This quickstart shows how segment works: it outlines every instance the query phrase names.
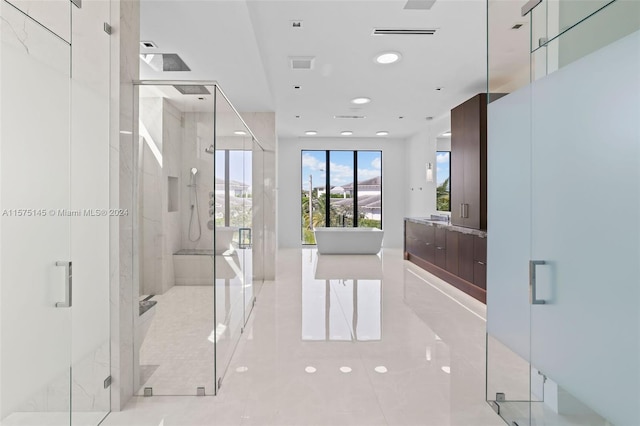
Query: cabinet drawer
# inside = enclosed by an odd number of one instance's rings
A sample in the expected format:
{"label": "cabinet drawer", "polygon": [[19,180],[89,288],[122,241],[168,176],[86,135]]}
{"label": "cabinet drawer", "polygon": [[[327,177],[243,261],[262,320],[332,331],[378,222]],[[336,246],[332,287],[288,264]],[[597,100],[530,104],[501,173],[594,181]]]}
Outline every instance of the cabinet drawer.
{"label": "cabinet drawer", "polygon": [[446,240],[447,230],[443,228],[435,228],[435,265],[443,269],[446,269]]}
{"label": "cabinet drawer", "polygon": [[469,282],[474,282],[474,250],[475,236],[470,234],[464,234],[460,233],[459,237],[458,260],[458,276],[463,279]]}
{"label": "cabinet drawer", "polygon": [[476,261],[480,261],[486,263],[487,259],[487,238],[482,238],[476,235],[474,238],[473,259]]}

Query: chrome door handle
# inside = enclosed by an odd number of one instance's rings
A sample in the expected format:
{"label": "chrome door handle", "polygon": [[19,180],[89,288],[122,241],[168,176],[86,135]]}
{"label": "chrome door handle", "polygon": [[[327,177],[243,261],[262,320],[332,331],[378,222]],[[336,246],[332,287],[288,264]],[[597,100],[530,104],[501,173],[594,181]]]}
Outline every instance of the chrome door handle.
{"label": "chrome door handle", "polygon": [[464,218],[464,203],[461,203],[460,206],[460,218]]}
{"label": "chrome door handle", "polygon": [[546,304],[546,300],[537,299],[536,292],[536,267],[539,265],[545,265],[547,261],[541,260],[529,260],[529,294],[530,304],[534,305],[539,304]]}
{"label": "chrome door handle", "polygon": [[65,300],[62,302],[58,302],[54,305],[59,308],[70,307],[72,306],[72,261],[57,261],[55,266],[60,266],[65,267]]}

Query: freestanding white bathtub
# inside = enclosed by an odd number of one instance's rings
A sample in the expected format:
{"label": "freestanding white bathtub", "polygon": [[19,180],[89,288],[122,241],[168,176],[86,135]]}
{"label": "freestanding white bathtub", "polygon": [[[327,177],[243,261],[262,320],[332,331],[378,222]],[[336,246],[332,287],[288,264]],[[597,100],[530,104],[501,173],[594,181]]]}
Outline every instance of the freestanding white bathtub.
{"label": "freestanding white bathtub", "polygon": [[377,254],[381,249],[384,232],[378,228],[360,227],[355,228],[339,227],[319,227],[314,230],[318,252],[321,254]]}
{"label": "freestanding white bathtub", "polygon": [[240,229],[237,227],[215,227],[215,255],[224,254],[228,250],[232,248],[231,244],[234,234]]}

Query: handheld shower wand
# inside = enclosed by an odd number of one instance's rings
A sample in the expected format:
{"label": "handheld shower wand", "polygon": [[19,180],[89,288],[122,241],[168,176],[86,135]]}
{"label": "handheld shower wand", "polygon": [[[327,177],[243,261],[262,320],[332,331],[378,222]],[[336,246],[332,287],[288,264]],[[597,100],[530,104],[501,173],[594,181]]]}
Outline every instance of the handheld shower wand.
{"label": "handheld shower wand", "polygon": [[[196,180],[196,175],[198,172],[197,168],[193,167],[190,171],[190,183],[188,186],[192,188],[192,191],[190,192],[191,198],[191,210],[189,226],[189,231],[188,235],[190,241],[194,242],[198,241],[201,237],[201,227],[199,213],[198,198]],[[197,224],[197,237],[192,238],[192,227],[193,223],[194,215],[196,216]]]}

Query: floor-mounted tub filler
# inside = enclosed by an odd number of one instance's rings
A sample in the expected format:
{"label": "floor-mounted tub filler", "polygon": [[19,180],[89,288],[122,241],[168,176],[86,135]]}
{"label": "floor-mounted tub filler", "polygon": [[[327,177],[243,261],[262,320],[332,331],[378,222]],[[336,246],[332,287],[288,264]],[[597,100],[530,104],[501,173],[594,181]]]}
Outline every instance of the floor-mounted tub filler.
{"label": "floor-mounted tub filler", "polygon": [[378,228],[362,227],[351,228],[343,227],[319,227],[314,230],[318,253],[323,254],[375,254],[379,252],[382,246],[384,232]]}

